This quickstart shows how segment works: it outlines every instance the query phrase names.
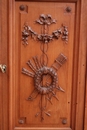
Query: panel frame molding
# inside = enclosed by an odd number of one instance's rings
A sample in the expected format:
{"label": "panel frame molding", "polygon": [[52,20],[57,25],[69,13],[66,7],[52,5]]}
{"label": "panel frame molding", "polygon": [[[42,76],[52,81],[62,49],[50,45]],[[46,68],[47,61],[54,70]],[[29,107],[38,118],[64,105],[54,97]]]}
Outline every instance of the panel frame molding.
{"label": "panel frame molding", "polygon": [[[79,0],[38,0],[38,2],[71,2],[69,3],[73,2],[77,2]],[[37,0],[14,0],[17,1],[21,2],[19,1],[24,2],[22,1],[27,2],[29,2],[27,1],[32,2],[37,2]]]}

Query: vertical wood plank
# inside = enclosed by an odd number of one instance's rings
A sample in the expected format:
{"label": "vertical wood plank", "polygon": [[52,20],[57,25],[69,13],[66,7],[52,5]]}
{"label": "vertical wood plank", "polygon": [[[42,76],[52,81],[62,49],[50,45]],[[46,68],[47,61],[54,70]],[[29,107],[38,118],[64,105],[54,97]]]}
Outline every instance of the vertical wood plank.
{"label": "vertical wood plank", "polygon": [[9,42],[8,46],[9,46],[8,58],[9,66],[8,65],[9,71],[9,112],[8,110],[9,114],[9,130],[13,130],[14,129],[15,119],[15,108],[14,103],[15,97],[14,99],[15,91],[15,85],[14,87],[15,83],[14,84],[15,80],[15,71],[14,73],[15,63],[14,59],[15,53],[14,55],[15,51],[12,51],[15,49],[15,45],[14,40],[15,35],[14,31],[15,27],[14,12],[15,1],[13,0],[8,0],[8,15],[9,13],[8,20],[8,28],[9,32],[8,33],[9,37],[8,38]]}
{"label": "vertical wood plank", "polygon": [[[87,130],[87,74],[86,74],[86,91],[85,91],[85,115],[84,115],[84,130]],[[86,57],[87,58],[87,57]],[[87,72],[86,72],[87,73]]]}
{"label": "vertical wood plank", "polygon": [[[7,45],[8,41],[8,37],[7,22],[8,24],[7,20],[8,12],[7,5],[7,1],[5,0],[0,0],[0,64],[6,64],[8,66],[7,56],[8,50]],[[0,124],[1,130],[8,130],[8,70],[7,68],[7,72],[4,74],[0,72],[0,106],[1,104],[0,111]]]}
{"label": "vertical wood plank", "polygon": [[80,2],[80,8],[79,6],[80,10],[80,20],[79,18],[80,22],[80,27],[79,25],[80,31],[78,39],[79,37],[79,55],[78,59],[79,57],[78,68],[78,80],[76,88],[77,86],[77,100],[76,105],[77,103],[76,108],[76,120],[75,124],[76,122],[76,128],[74,129],[79,130],[83,130],[84,128],[84,101],[85,97],[84,99],[85,95],[85,83],[86,67],[86,49],[87,45],[86,47],[87,41],[86,39],[87,35],[87,27],[86,29],[87,21],[87,14],[86,16],[87,8],[87,2],[86,0],[82,0],[78,2]]}
{"label": "vertical wood plank", "polygon": [[[2,82],[0,82],[0,129],[2,130]],[[1,33],[2,35],[1,28],[2,23],[0,19],[0,43],[2,42]],[[1,20],[1,15],[2,13],[1,12],[2,2],[0,5],[0,18]],[[1,43],[0,45],[0,63],[1,61]],[[0,81],[2,81],[2,75],[0,71]]]}

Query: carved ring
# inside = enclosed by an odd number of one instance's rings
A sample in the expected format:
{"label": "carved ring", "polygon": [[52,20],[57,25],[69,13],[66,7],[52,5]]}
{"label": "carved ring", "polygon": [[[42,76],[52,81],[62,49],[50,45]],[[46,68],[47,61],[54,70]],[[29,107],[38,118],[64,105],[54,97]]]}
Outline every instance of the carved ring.
{"label": "carved ring", "polygon": [[[55,70],[49,67],[44,66],[44,67],[41,68],[36,72],[34,80],[35,82],[35,87],[38,91],[40,94],[47,94],[53,90],[53,88],[55,88],[58,81],[57,72],[56,74]],[[41,85],[42,77],[43,75],[47,75],[47,74],[51,76],[52,78],[52,83],[47,87]]]}

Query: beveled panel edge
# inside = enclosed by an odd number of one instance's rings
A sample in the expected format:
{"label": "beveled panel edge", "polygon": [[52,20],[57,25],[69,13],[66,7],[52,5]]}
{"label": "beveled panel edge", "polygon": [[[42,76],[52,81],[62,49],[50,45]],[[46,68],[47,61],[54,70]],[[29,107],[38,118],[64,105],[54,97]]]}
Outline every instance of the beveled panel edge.
{"label": "beveled panel edge", "polygon": [[73,2],[77,2],[79,0],[16,0],[14,1],[23,2],[71,2],[69,3]]}
{"label": "beveled panel edge", "polygon": [[39,127],[40,128],[36,127],[29,127],[31,128],[27,127],[26,128],[24,127],[15,127],[14,130],[50,130],[48,129],[53,130],[72,130],[72,129],[68,127],[62,128],[64,127],[59,128],[55,127],[56,128],[48,127],[43,127],[45,128]]}

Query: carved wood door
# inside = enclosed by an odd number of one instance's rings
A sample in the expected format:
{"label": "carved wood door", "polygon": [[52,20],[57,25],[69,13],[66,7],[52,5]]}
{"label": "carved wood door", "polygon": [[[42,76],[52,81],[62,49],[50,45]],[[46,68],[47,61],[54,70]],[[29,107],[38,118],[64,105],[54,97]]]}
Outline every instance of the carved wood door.
{"label": "carved wood door", "polygon": [[[49,1],[42,1],[17,1],[13,2],[12,10],[13,10],[9,19],[9,26],[11,34],[8,34],[11,36],[9,41],[11,46],[10,47],[10,54],[9,52],[11,70],[10,71],[10,85],[9,92],[10,90],[9,103],[10,108],[9,115],[10,113],[9,122],[10,122],[9,126],[9,130],[68,130],[75,130],[76,114],[76,99],[77,89],[78,66],[79,44],[77,35],[79,26],[76,26],[76,23],[79,16],[76,15],[76,11],[77,11],[78,7],[75,2],[69,2]],[[10,29],[10,19],[12,24]],[[83,106],[80,110],[83,111]],[[79,14],[78,10],[77,14]],[[9,11],[10,14],[10,8]]]}

